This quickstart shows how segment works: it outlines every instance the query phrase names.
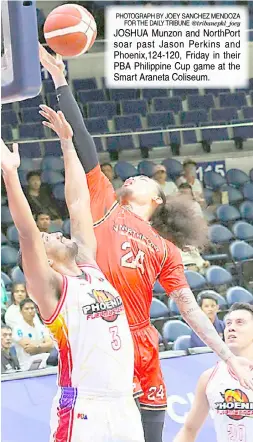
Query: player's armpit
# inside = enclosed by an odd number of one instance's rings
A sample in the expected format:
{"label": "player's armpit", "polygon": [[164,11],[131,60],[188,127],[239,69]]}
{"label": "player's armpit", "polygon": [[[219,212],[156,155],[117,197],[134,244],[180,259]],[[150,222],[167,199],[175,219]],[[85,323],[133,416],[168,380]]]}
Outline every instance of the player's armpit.
{"label": "player's armpit", "polygon": [[202,374],[198,382],[196,391],[193,403],[190,411],[188,414],[184,425],[175,438],[172,442],[194,442],[200,429],[208,415],[209,409],[209,405],[206,394],[206,390],[207,384],[213,370],[214,369],[209,369]]}
{"label": "player's armpit", "polygon": [[91,205],[91,209],[94,226],[100,225],[104,220],[108,218],[114,209],[118,205],[117,201],[116,194],[112,185],[106,176],[101,171],[100,165],[98,165],[86,175],[90,194]]}
{"label": "player's armpit", "polygon": [[185,275],[181,255],[178,248],[170,242],[164,240],[164,256],[162,265],[162,269],[158,278],[161,284],[164,288],[167,294],[169,294],[175,290],[179,290],[180,289],[189,287]]}
{"label": "player's armpit", "polygon": [[211,322],[204,312],[201,309],[197,303],[193,293],[190,288],[184,288],[176,290],[170,293],[170,294],[175,301],[179,309],[181,314],[184,319],[200,338],[204,343],[208,346],[222,359],[226,361],[233,356],[230,350],[222,340]]}

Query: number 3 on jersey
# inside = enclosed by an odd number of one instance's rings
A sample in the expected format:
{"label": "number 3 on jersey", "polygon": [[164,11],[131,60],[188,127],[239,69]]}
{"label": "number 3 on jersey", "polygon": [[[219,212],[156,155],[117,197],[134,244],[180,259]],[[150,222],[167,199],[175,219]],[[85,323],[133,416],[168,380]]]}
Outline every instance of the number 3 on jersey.
{"label": "number 3 on jersey", "polygon": [[143,275],[145,270],[144,267],[144,263],[145,253],[141,250],[139,250],[135,257],[134,253],[130,250],[132,245],[128,242],[124,242],[121,247],[123,251],[128,251],[121,258],[121,266],[134,269],[140,269],[140,270]]}
{"label": "number 3 on jersey", "polygon": [[116,326],[112,327],[110,327],[109,330],[111,334],[111,343],[112,349],[116,351],[120,349],[121,347],[121,341],[120,337],[118,333],[118,327]]}

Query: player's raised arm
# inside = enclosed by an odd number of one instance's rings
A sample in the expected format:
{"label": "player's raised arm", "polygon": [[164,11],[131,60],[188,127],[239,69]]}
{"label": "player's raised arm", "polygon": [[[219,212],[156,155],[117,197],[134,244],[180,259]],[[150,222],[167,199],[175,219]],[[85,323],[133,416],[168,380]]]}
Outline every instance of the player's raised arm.
{"label": "player's raised arm", "polygon": [[3,141],[1,141],[1,166],[7,193],[9,208],[15,225],[18,231],[22,256],[22,264],[27,284],[27,289],[31,296],[38,305],[43,316],[48,317],[52,314],[57,304],[58,296],[60,294],[62,286],[62,277],[53,270],[50,267],[41,235],[38,229],[20,183],[17,170],[20,164],[20,160],[17,143],[13,145],[13,152],[10,151]]}
{"label": "player's raised arm", "polygon": [[72,140],[73,135],[72,128],[66,120],[62,112],[56,112],[47,106],[41,105],[41,115],[47,119],[43,124],[55,131],[60,138],[64,161],[65,169],[65,197],[70,217],[71,237],[78,245],[78,255],[77,259],[79,263],[89,262],[94,264],[96,255],[96,240],[93,228],[93,222],[90,207],[90,196],[85,173],[76,153]]}
{"label": "player's raised arm", "polygon": [[167,243],[167,257],[160,275],[159,280],[166,291],[175,301],[183,318],[206,345],[210,347],[218,356],[228,364],[236,375],[240,383],[243,387],[253,389],[253,379],[252,377],[253,363],[246,359],[236,357],[220,337],[210,320],[201,309],[197,303],[193,293],[189,287],[184,274],[184,268],[179,250],[171,243]]}
{"label": "player's raised arm", "polygon": [[50,55],[41,45],[39,46],[40,60],[42,65],[51,75],[55,85],[57,96],[61,110],[64,114],[66,119],[73,129],[75,146],[78,156],[87,175],[87,179],[91,200],[91,209],[94,223],[100,221],[116,202],[116,196],[113,187],[109,181],[101,171],[99,164],[96,148],[95,144],[85,125],[81,112],[77,103],[65,78],[64,71],[64,64],[60,58],[56,58]]}
{"label": "player's raised arm", "polygon": [[213,369],[209,369],[202,374],[198,382],[194,400],[190,411],[187,416],[186,420],[182,428],[177,435],[173,441],[174,442],[194,442],[200,429],[204,422],[207,417],[209,410],[209,406],[206,394],[206,390],[207,384]]}

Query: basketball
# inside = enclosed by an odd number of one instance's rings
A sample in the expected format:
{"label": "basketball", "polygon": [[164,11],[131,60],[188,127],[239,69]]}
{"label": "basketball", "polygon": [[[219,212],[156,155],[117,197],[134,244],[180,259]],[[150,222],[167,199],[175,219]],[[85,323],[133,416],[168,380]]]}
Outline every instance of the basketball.
{"label": "basketball", "polygon": [[75,57],[83,54],[91,48],[97,36],[97,28],[96,23],[92,14],[80,5],[74,4],[67,4],[55,8],[48,16],[44,25],[44,35],[47,43],[52,50],[61,56],[70,57]]}

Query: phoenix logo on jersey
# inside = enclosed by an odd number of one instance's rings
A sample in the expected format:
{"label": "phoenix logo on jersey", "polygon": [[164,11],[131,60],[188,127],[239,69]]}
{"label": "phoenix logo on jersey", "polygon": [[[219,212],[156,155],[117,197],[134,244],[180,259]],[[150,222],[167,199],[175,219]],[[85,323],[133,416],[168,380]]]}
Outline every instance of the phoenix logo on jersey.
{"label": "phoenix logo on jersey", "polygon": [[90,319],[102,318],[104,320],[108,322],[114,322],[124,307],[123,306],[121,298],[118,296],[116,297],[112,295],[112,293],[102,290],[97,290],[93,289],[89,295],[97,302],[82,307],[83,314],[87,316],[87,320]]}
{"label": "phoenix logo on jersey", "polygon": [[216,402],[215,407],[218,414],[226,415],[230,418],[234,420],[240,420],[246,417],[253,417],[253,402],[250,402],[247,395],[239,389],[232,390],[227,388],[224,393],[220,393],[223,399],[223,402]]}

